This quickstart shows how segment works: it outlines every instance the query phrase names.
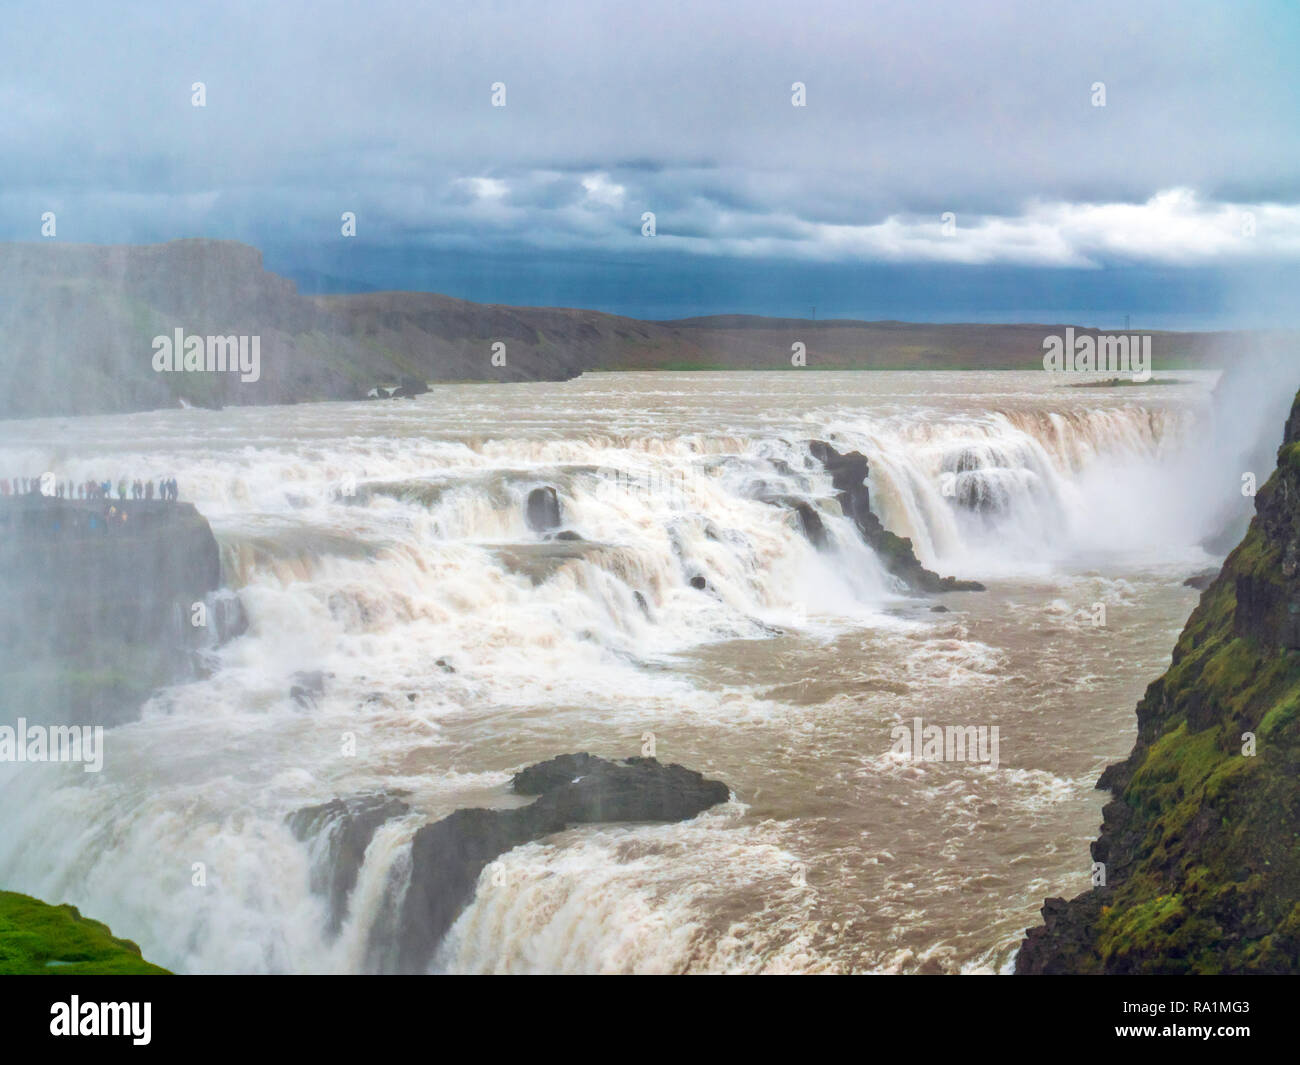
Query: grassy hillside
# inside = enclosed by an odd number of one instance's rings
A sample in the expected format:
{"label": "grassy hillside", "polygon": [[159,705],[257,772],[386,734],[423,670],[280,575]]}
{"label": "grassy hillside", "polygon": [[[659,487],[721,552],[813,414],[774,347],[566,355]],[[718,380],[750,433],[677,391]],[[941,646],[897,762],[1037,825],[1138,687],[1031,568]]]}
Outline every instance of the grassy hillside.
{"label": "grassy hillside", "polygon": [[0,892],[0,975],[29,974],[62,975],[149,975],[168,974],[165,970],[144,960],[137,945],[128,940],[114,937],[106,925],[82,916],[75,907],[68,905],[52,906],[28,896],[11,892]]}

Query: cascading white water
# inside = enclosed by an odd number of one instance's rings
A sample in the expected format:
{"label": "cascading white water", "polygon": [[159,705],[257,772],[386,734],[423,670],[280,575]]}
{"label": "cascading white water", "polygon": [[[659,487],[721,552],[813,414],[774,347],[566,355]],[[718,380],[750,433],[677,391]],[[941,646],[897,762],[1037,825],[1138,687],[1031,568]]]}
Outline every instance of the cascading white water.
{"label": "cascading white water", "polygon": [[[842,434],[870,458],[874,508],[889,529],[912,539],[920,557],[929,564],[951,568],[974,567],[985,573],[1013,572],[1032,562],[1054,564],[1098,550],[1098,536],[1108,538],[1100,544],[1154,550],[1195,541],[1204,503],[1185,492],[1188,451],[1198,420],[1192,411],[1133,407],[1118,409],[1083,409],[1075,411],[996,411],[936,423],[924,420],[891,419],[863,430],[845,426]],[[1153,519],[1139,530],[1106,520],[1135,512]],[[1171,508],[1148,512],[1153,493]]]}
{"label": "cascading white water", "polygon": [[[3,447],[6,464],[78,478],[122,467],[136,476],[171,474],[216,528],[227,581],[242,597],[250,630],[221,650],[212,677],[158,693],[137,723],[113,731],[104,774],[0,766],[6,822],[0,830],[0,885],[76,904],[141,942],[151,959],[185,971],[353,971],[367,967],[367,938],[392,901],[412,832],[457,807],[499,803],[510,768],[570,749],[633,754],[646,731],[686,737],[684,749],[714,752],[748,729],[765,728],[762,752],[797,751],[819,729],[863,724],[839,703],[864,684],[925,685],[940,667],[949,684],[981,691],[1005,657],[993,646],[916,613],[837,506],[829,478],[806,449],[812,437],[868,456],[873,508],[931,567],[962,577],[1035,576],[1110,546],[1198,557],[1179,465],[1198,420],[1198,391],[1165,406],[1110,397],[948,395],[938,406],[898,397],[762,394],[765,375],[734,375],[716,392],[697,374],[674,398],[627,374],[574,383],[592,394],[552,413],[522,431],[505,410],[455,400],[295,409],[287,421],[271,411],[181,412],[93,420],[64,451],[37,439]],[[792,888],[789,868],[807,842],[781,818],[750,822],[744,780],[728,779],[741,800],[686,825],[591,828],[523,848],[504,859],[504,885],[484,885],[438,955],[441,967],[610,969],[821,968],[830,964],[807,894]],[[325,902],[311,891],[311,850],[286,827],[285,816],[310,803],[386,789],[405,791],[413,813],[384,825],[370,848],[339,937],[324,936]],[[724,649],[775,656],[798,684],[814,685],[819,656],[861,633],[889,679],[847,682],[820,719],[755,683]],[[565,528],[582,539],[544,539],[524,522],[527,492],[545,484],[557,489]],[[787,499],[815,505],[831,542],[819,552],[804,535]],[[741,886],[782,901],[767,916],[731,912]],[[288,695],[297,674],[319,671],[329,680],[309,705]],[[1067,783],[1048,773],[1016,784],[1031,803]],[[760,398],[728,392],[738,377],[753,378]]]}

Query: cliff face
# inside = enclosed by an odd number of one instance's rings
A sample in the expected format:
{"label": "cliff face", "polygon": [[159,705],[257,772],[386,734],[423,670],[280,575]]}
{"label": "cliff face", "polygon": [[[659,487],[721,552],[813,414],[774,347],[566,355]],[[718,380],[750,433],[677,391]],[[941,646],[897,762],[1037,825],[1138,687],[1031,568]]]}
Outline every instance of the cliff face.
{"label": "cliff face", "polygon": [[[151,246],[109,246],[38,244],[0,244],[0,376],[0,417],[98,413],[177,406],[180,399],[203,407],[353,396],[374,367],[363,347],[347,340],[338,324],[297,293],[294,283],[264,270],[258,250],[235,242],[186,240]],[[236,372],[162,373],[153,371],[153,337],[173,335],[178,327],[187,335],[260,336],[260,376],[256,382],[244,382]]]}
{"label": "cliff face", "polygon": [[[152,689],[195,672],[194,652],[237,630],[240,620],[236,600],[219,598],[220,561],[217,543],[207,522],[190,503],[106,500],[92,502],[50,498],[35,494],[0,499],[0,721],[22,716],[34,721],[111,724],[133,716]],[[194,603],[204,604],[196,627]]]}
{"label": "cliff face", "polygon": [[1229,556],[1218,578],[1207,588],[1178,641],[1168,673],[1151,685],[1137,708],[1139,735],[1129,759],[1108,768],[1097,785],[1113,792],[1092,857],[1105,865],[1107,884],[1069,901],[1052,899],[1043,907],[1045,925],[1029,931],[1015,962],[1017,973],[1290,973],[1300,971],[1300,639],[1300,400],[1297,396],[1279,453],[1277,471],[1256,497],[1256,515],[1243,541]]}

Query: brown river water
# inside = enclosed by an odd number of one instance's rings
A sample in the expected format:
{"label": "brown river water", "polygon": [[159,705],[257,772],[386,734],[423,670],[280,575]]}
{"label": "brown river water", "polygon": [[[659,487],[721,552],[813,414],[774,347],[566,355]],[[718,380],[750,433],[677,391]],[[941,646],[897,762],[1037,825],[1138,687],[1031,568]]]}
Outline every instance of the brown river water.
{"label": "brown river water", "polygon": [[[414,830],[458,807],[517,803],[504,789],[512,770],[560,753],[655,754],[727,782],[733,800],[685,824],[585,826],[512,851],[490,868],[433,963],[441,972],[1004,972],[1045,897],[1085,890],[1103,798],[1094,780],[1134,742],[1134,703],[1161,672],[1197,595],[1182,580],[1218,562],[1198,547],[1209,509],[1195,485],[1214,375],[1187,373],[1161,387],[1073,388],[1049,373],[786,373],[591,374],[566,383],[442,385],[417,400],[0,422],[0,466],[66,478],[172,476],[217,532],[226,580],[244,600],[250,631],[224,647],[211,677],[158,692],[136,722],[108,733],[104,770],[0,765],[0,885],[80,907],[138,942],[149,959],[183,972],[349,972],[371,967],[365,944],[394,898]],[[326,936],[324,900],[311,891],[311,853],[286,827],[284,816],[306,805],[382,789],[405,789],[412,814],[384,825],[370,846],[341,934]],[[986,593],[902,595],[844,517],[806,442],[819,438],[868,455],[873,509],[937,571],[987,583]],[[984,743],[963,759],[924,761],[899,748],[915,722],[980,730]],[[577,542],[542,541],[523,521],[528,491],[553,485]],[[795,496],[818,506],[831,543],[816,551],[790,511],[758,497]],[[297,671],[333,674],[314,708],[288,697]]]}

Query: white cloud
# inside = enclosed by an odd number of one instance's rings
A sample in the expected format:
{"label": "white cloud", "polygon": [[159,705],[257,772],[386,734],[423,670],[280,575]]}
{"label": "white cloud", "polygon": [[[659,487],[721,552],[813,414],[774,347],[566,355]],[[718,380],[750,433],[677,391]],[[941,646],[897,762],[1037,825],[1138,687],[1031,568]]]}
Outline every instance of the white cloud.
{"label": "white cloud", "polygon": [[610,182],[608,174],[602,173],[596,173],[585,176],[581,182],[586,191],[588,200],[596,204],[607,207],[618,208],[623,206],[626,191],[624,186]]}
{"label": "white cloud", "polygon": [[[736,255],[779,255],[805,259],[892,262],[917,262],[1087,268],[1120,262],[1189,266],[1267,259],[1300,259],[1300,205],[1208,203],[1186,188],[1160,192],[1143,203],[1031,203],[1016,215],[965,217],[956,212],[956,227],[946,233],[942,217],[890,216],[879,222],[864,225],[808,223],[782,218],[781,225],[795,231],[789,236],[742,236],[746,221],[732,214],[716,233],[674,238],[672,214],[661,215],[660,230],[665,240],[697,252]],[[756,234],[773,228],[773,215],[753,218]]]}
{"label": "white cloud", "polygon": [[478,200],[501,201],[510,189],[504,180],[482,177],[472,177],[461,179],[458,183],[469,189]]}

